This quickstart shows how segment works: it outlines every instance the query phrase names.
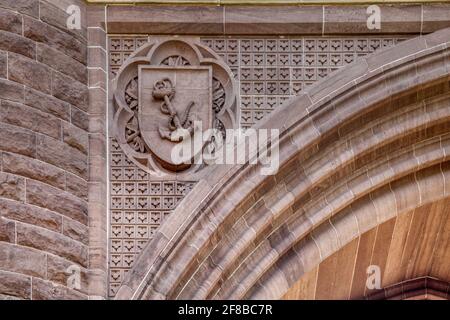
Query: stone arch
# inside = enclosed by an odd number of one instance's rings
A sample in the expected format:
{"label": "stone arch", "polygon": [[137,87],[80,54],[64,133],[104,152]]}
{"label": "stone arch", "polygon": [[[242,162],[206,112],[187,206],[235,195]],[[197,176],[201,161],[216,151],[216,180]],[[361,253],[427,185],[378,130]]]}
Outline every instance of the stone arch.
{"label": "stone arch", "polygon": [[[364,232],[399,214],[450,195],[450,98],[449,77],[450,71],[449,28],[426,36],[416,38],[357,61],[314,85],[304,94],[293,99],[259,126],[263,128],[280,128],[279,154],[280,169],[275,176],[260,176],[259,165],[245,165],[210,167],[195,187],[158,231],[141,254],[119,290],[116,299],[131,299],[272,298],[280,298],[300,276]],[[290,263],[290,259],[299,255],[304,264]],[[274,278],[277,285],[265,290]],[[283,266],[293,267],[284,271]]]}

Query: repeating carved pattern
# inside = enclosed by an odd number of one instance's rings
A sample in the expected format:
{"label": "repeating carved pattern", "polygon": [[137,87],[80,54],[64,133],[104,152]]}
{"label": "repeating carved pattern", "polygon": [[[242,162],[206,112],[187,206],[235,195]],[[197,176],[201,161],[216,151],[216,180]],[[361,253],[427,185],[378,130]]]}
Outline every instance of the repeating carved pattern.
{"label": "repeating carved pattern", "polygon": [[397,37],[386,37],[316,38],[301,37],[297,38],[223,38],[201,38],[201,41],[218,53],[229,66],[239,83],[240,91],[240,127],[249,128],[291,97],[298,94],[305,88],[343,66],[352,62],[359,56],[364,56],[378,49],[391,46],[404,39]]}
{"label": "repeating carved pattern", "polygon": [[132,266],[135,258],[152,236],[155,231],[184,197],[193,187],[196,182],[186,181],[153,181],[145,171],[139,169],[121,150],[120,146],[115,140],[111,138],[110,169],[110,273],[109,277],[110,286],[109,295],[114,296],[125,274]]}
{"label": "repeating carved pattern", "polygon": [[[205,37],[200,40],[219,54],[231,69],[239,84],[240,102],[240,126],[246,128],[250,127],[292,96],[298,94],[306,87],[337,69],[353,61],[359,56],[364,56],[378,49],[391,46],[405,39],[404,37],[358,37],[340,38],[336,37],[318,38],[299,37],[293,38],[213,38]],[[136,256],[151,237],[154,232],[195,184],[193,181],[183,182],[173,180],[153,181],[146,172],[140,169],[124,154],[116,141],[112,139],[110,157],[111,166],[110,203],[110,296],[114,296],[125,274],[131,267]],[[120,67],[133,52],[150,40],[148,36],[111,36],[109,40],[109,67],[111,78],[115,77]],[[213,106],[214,114],[220,113],[224,105],[225,91],[221,83],[213,77]],[[139,139],[139,129],[131,118],[127,130],[128,142],[136,152],[144,152],[144,146]],[[128,85],[126,91],[126,102],[130,109],[137,110],[137,83],[134,78]],[[171,66],[190,63],[181,56],[169,56],[160,64]],[[226,127],[218,118],[214,116],[214,127],[220,129],[224,136]]]}

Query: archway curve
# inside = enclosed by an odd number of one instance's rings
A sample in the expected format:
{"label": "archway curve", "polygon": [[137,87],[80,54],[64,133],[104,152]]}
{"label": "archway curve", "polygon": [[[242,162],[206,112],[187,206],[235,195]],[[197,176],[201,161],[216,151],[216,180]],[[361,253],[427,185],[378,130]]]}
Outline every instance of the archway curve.
{"label": "archway curve", "polygon": [[[258,284],[263,288],[274,266],[292,251],[305,255],[304,261],[314,264],[340,248],[350,238],[400,212],[449,195],[450,191],[450,167],[448,162],[450,154],[449,118],[450,28],[405,42],[393,48],[376,53],[344,68],[313,86],[304,94],[294,99],[262,124],[260,128],[281,128],[280,145],[280,171],[274,176],[260,176],[258,165],[223,166],[210,169],[159,230],[141,254],[116,295],[116,299],[195,298],[237,298],[250,297]],[[357,227],[350,232],[340,233],[338,221],[357,220]],[[318,247],[318,260],[308,256],[312,251],[308,249],[312,244]],[[383,116],[383,107],[398,113],[396,117]],[[289,287],[288,275],[279,272]]]}

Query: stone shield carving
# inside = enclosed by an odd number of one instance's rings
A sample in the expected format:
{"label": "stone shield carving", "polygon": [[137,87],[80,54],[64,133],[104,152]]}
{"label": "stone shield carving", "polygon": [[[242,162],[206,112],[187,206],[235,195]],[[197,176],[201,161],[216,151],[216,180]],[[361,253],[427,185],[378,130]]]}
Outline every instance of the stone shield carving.
{"label": "stone shield carving", "polygon": [[[178,176],[195,174],[204,166],[200,164],[180,164],[172,159],[171,152],[174,146],[194,133],[194,125],[200,123],[203,131],[214,127],[225,138],[226,128],[234,128],[236,124],[236,101],[235,82],[230,70],[217,54],[207,47],[199,43],[171,39],[151,42],[137,50],[122,66],[113,82],[115,112],[113,126],[114,134],[119,144],[129,159],[144,170],[159,177],[176,175]],[[214,139],[204,142],[204,146],[214,143]]]}

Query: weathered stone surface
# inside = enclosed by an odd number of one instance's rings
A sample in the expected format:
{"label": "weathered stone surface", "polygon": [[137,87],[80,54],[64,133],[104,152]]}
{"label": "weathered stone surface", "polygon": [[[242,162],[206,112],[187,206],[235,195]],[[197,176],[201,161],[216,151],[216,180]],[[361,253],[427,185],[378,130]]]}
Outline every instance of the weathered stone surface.
{"label": "weathered stone surface", "polygon": [[20,15],[10,11],[6,10],[0,9],[0,30],[4,30],[6,31],[15,33],[20,34],[22,33],[22,20]]}
{"label": "weathered stone surface", "polygon": [[86,46],[71,35],[40,21],[28,17],[24,17],[24,36],[38,42],[44,43],[66,54],[82,63],[86,63],[87,59],[86,52]]}
{"label": "weathered stone surface", "polygon": [[41,183],[29,180],[31,181],[27,181],[27,202],[38,206],[44,208],[60,213],[84,224],[87,225],[87,203],[71,194]]}
{"label": "weathered stone surface", "polygon": [[88,182],[85,180],[73,174],[67,173],[66,174],[66,190],[71,193],[80,198],[87,200],[88,196]]}
{"label": "weathered stone surface", "polygon": [[61,232],[62,228],[62,216],[54,212],[44,209],[38,207],[32,206],[15,201],[4,199],[0,199],[0,216],[10,219],[46,228],[53,231]]}
{"label": "weathered stone surface", "polygon": [[15,223],[12,221],[7,220],[0,216],[0,241],[9,242],[15,243]]}
{"label": "weathered stone surface", "polygon": [[44,182],[64,190],[65,184],[65,172],[51,165],[35,160],[31,158],[9,153],[3,153],[3,170],[6,172],[17,174],[25,177]]}
{"label": "weathered stone surface", "polygon": [[28,58],[15,54],[10,53],[8,61],[9,79],[25,85],[45,93],[51,93],[51,81],[52,83],[51,73],[50,69],[46,66]]}
{"label": "weathered stone surface", "polygon": [[2,101],[0,111],[0,121],[6,123],[28,129],[35,132],[39,132],[50,136],[56,139],[61,139],[61,129],[62,125],[60,120],[48,114],[39,111],[33,108],[18,103],[6,101]]}
{"label": "weathered stone surface", "polygon": [[0,79],[0,98],[9,100],[22,102],[24,99],[24,86],[11,81]]}
{"label": "weathered stone surface", "polygon": [[88,227],[76,221],[69,219],[65,218],[64,220],[63,218],[63,234],[73,239],[88,245]]}
{"label": "weathered stone surface", "polygon": [[[52,3],[42,2],[40,4],[40,20],[46,23],[72,35],[77,38],[81,41],[85,41],[86,34],[86,30],[83,24],[81,26],[81,30],[76,29],[72,30],[67,29],[67,20],[69,15],[65,12],[68,4],[63,3],[59,4],[60,0]],[[84,13],[80,5],[81,14],[83,15]]]}
{"label": "weathered stone surface", "polygon": [[24,224],[18,223],[16,227],[17,231],[17,243],[21,245],[33,248],[52,253],[86,267],[87,263],[88,251],[86,246],[61,234],[50,231],[49,230]]}
{"label": "weathered stone surface", "polygon": [[0,135],[3,139],[0,139],[0,149],[29,156],[34,157],[36,152],[36,138],[35,134],[29,131],[5,124],[0,123]]}
{"label": "weathered stone surface", "polygon": [[23,299],[30,299],[31,295],[31,277],[5,271],[0,271],[0,293],[9,296],[17,297]]}
{"label": "weathered stone surface", "polygon": [[[69,277],[72,273],[71,272],[71,268],[74,268],[74,263],[59,257],[52,255],[48,255],[47,262],[47,279],[54,282],[64,285],[68,284]],[[88,283],[88,277],[86,269],[82,268],[81,266],[77,265],[81,272],[81,284],[80,282],[81,288],[78,290],[84,293],[87,293]]]}
{"label": "weathered stone surface", "polygon": [[7,153],[3,153],[3,171],[19,175],[46,183],[61,189],[65,189],[65,173],[64,171],[53,166],[31,158],[15,154]]}
{"label": "weathered stone surface", "polygon": [[0,242],[0,269],[37,277],[45,278],[46,274],[46,262],[47,258],[45,253],[38,251],[19,246],[14,245]]}
{"label": "weathered stone surface", "polygon": [[25,193],[25,180],[17,176],[6,173],[0,173],[0,197],[2,197],[20,201],[24,199]]}
{"label": "weathered stone surface", "polygon": [[3,78],[7,78],[7,53],[2,51],[0,51],[0,77]]}
{"label": "weathered stone surface", "polygon": [[57,285],[51,282],[38,279],[33,279],[33,287],[32,292],[33,296],[33,300],[62,300],[60,299],[69,300],[83,300],[87,299],[87,296],[80,293],[74,290],[68,288],[64,286]]}
{"label": "weathered stone surface", "polygon": [[89,128],[89,116],[86,112],[82,111],[78,108],[72,107],[71,112],[71,122],[78,127],[82,129],[87,131]]}
{"label": "weathered stone surface", "polygon": [[56,166],[78,175],[83,178],[87,178],[87,157],[86,155],[64,143],[45,136],[39,136],[37,140],[37,147],[36,158],[52,164]]}
{"label": "weathered stone surface", "polygon": [[10,9],[35,17],[39,17],[39,0],[2,0],[0,3],[0,7],[4,7]]}
{"label": "weathered stone surface", "polygon": [[54,97],[40,92],[30,88],[26,87],[25,90],[25,104],[33,107],[47,113],[51,114],[64,120],[70,121],[70,109],[71,107],[69,103],[60,100]]}
{"label": "weathered stone surface", "polygon": [[12,52],[26,56],[30,58],[34,59],[36,55],[36,46],[35,42],[23,37],[16,34],[0,30],[0,49],[7,51]]}
{"label": "weathered stone surface", "polygon": [[63,130],[63,139],[65,143],[78,150],[85,154],[87,154],[88,148],[88,135],[86,131],[82,130],[75,126],[70,124],[71,123],[64,123]]}
{"label": "weathered stone surface", "polygon": [[70,78],[58,72],[53,72],[53,81],[52,85],[53,95],[57,98],[70,103],[84,111],[88,111],[88,91],[87,87],[81,83]]}
{"label": "weathered stone surface", "polygon": [[37,43],[37,60],[65,74],[84,84],[88,83],[87,82],[87,70],[85,65],[77,61],[55,49],[46,45],[41,43]]}

